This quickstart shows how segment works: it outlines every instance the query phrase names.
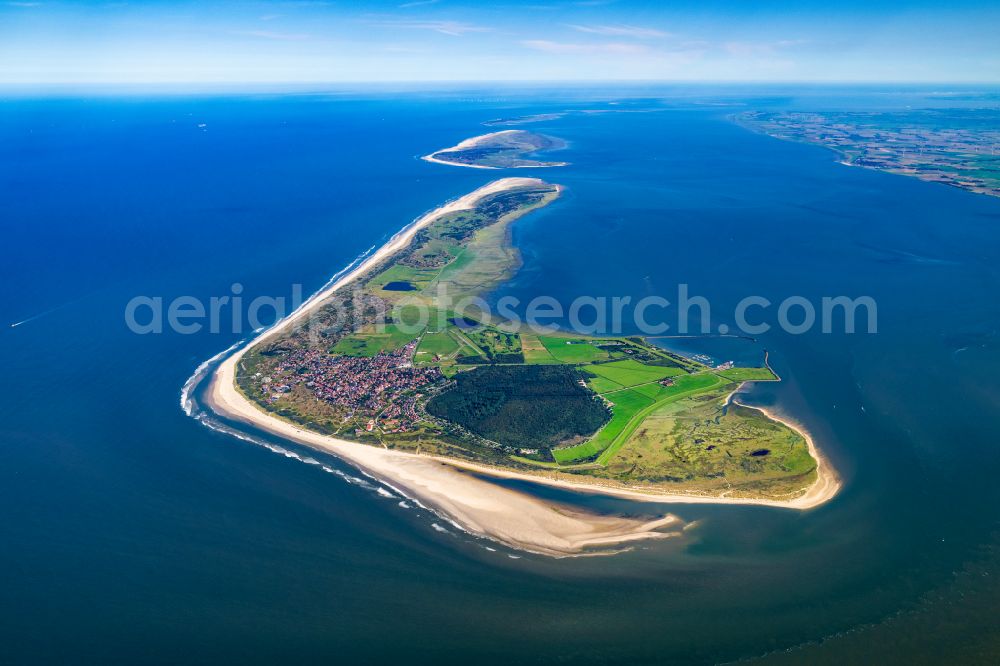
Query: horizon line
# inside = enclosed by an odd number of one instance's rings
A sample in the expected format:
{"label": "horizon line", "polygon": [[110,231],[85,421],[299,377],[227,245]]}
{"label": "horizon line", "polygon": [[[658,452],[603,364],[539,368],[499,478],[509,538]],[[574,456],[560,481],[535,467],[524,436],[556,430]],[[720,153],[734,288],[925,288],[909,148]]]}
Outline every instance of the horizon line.
{"label": "horizon line", "polygon": [[1000,80],[989,81],[959,80],[849,80],[767,79],[749,80],[715,79],[503,79],[490,80],[469,79],[429,79],[425,80],[400,80],[258,81],[223,82],[219,81],[122,81],[0,82],[0,90],[34,90],[80,88],[116,88],[223,89],[380,87],[478,87],[483,88],[521,86],[533,87],[546,86],[574,87],[587,86],[631,87],[655,85],[666,86],[807,86],[826,87],[849,86],[867,87],[888,86],[913,87],[949,86],[960,87],[1000,87]]}

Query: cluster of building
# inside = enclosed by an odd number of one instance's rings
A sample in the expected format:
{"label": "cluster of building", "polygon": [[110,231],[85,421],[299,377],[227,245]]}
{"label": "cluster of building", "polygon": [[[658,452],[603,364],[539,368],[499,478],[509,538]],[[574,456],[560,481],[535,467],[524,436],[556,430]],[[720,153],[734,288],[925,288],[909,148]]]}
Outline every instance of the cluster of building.
{"label": "cluster of building", "polygon": [[420,417],[417,408],[417,402],[423,394],[417,393],[391,402],[379,415],[379,421],[383,432],[403,432],[411,430]]}
{"label": "cluster of building", "polygon": [[418,342],[414,341],[397,350],[368,357],[335,355],[315,350],[295,350],[280,359],[271,372],[281,378],[258,377],[263,391],[273,403],[298,385],[304,386],[318,398],[332,404],[348,408],[347,418],[369,416],[366,429],[371,432],[380,421],[384,431],[403,432],[411,429],[419,419],[416,401],[422,396],[419,392],[442,379],[442,374],[437,367],[418,368],[413,366],[411,359]]}

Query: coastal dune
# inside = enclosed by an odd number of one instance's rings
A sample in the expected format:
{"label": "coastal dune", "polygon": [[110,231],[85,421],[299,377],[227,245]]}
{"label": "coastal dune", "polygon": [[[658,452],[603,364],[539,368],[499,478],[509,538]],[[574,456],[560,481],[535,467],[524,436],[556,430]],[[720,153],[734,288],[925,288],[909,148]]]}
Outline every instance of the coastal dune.
{"label": "coastal dune", "polygon": [[386,449],[352,442],[306,430],[263,410],[236,390],[235,379],[239,362],[249,348],[278,336],[315,311],[330,296],[406,246],[417,232],[445,214],[472,208],[486,196],[519,187],[544,185],[542,180],[531,178],[504,178],[492,182],[425,215],[391,238],[384,246],[351,271],[306,301],[298,310],[223,360],[213,372],[205,398],[209,407],[222,416],[249,423],[265,431],[309,447],[335,455],[414,498],[467,531],[523,550],[555,556],[574,555],[646,539],[660,539],[679,535],[684,522],[669,514],[654,520],[641,520],[596,514],[546,500],[490,482],[481,476],[522,480],[579,492],[601,494],[646,502],[669,503],[753,504],[805,510],[831,499],[841,484],[807,433],[803,432],[816,459],[820,462],[817,481],[806,493],[785,501],[719,496],[674,494],[619,487],[540,474],[530,474],[463,461]]}

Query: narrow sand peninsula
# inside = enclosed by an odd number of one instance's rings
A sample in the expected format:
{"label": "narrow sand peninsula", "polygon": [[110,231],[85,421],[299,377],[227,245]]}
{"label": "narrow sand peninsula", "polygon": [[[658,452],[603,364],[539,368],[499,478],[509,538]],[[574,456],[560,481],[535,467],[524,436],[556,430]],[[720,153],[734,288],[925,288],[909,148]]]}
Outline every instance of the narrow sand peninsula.
{"label": "narrow sand peninsula", "polygon": [[[499,478],[518,479],[579,492],[608,495],[646,502],[671,503],[750,504],[807,510],[832,498],[841,485],[831,467],[820,455],[808,433],[783,421],[803,434],[818,464],[818,479],[805,493],[785,501],[686,494],[668,494],[657,489],[625,488],[551,476],[531,474],[445,458],[383,449],[331,437],[310,431],[268,413],[242,395],[235,387],[236,366],[248,349],[281,334],[321,306],[328,296],[355,280],[406,245],[418,231],[446,213],[473,208],[484,196],[526,185],[541,185],[542,181],[530,178],[505,178],[493,182],[426,214],[393,237],[388,243],[354,269],[305,303],[295,312],[222,361],[213,374],[206,398],[210,407],[223,416],[246,422],[276,435],[337,456],[415,498],[468,531],[520,549],[551,555],[572,555],[597,547],[609,547],[633,541],[679,535],[684,523],[672,515],[651,522],[604,516],[580,511],[491,483],[468,472]],[[666,532],[660,529],[673,524],[677,530]]]}

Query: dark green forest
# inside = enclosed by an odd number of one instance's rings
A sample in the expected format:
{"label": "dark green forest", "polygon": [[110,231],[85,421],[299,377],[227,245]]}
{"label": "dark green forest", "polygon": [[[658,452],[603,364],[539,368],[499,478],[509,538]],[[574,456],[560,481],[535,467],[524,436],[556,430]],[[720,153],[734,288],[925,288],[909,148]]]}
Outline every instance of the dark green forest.
{"label": "dark green forest", "polygon": [[427,411],[434,416],[457,423],[480,436],[508,446],[524,448],[549,448],[567,440],[592,435],[609,417],[609,412],[601,400],[578,382],[583,376],[577,369],[566,366],[530,365],[526,366],[486,366],[458,374],[453,387],[429,401]]}

